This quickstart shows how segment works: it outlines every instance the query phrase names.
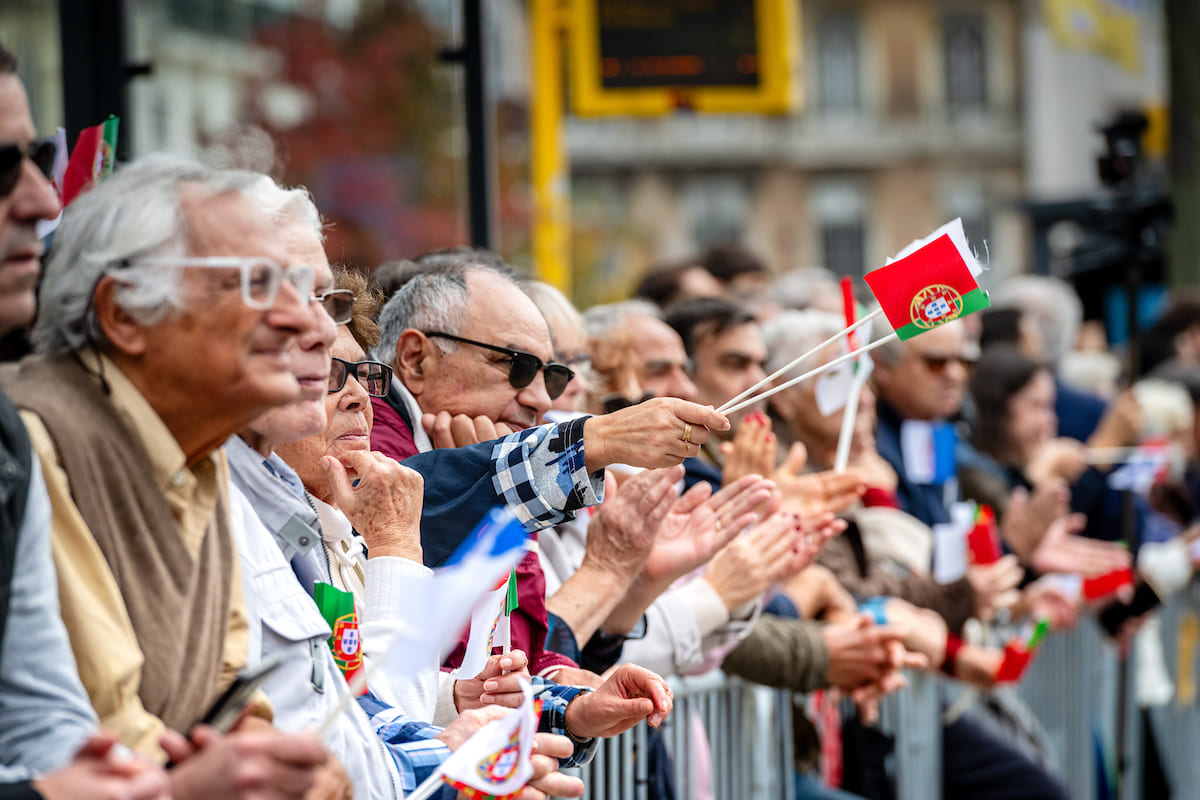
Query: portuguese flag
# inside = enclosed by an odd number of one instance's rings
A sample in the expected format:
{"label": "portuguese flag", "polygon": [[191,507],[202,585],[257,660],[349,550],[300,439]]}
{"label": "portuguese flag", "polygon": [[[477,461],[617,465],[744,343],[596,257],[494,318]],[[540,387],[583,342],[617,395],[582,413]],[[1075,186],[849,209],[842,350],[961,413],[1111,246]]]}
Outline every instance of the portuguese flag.
{"label": "portuguese flag", "polygon": [[118,116],[110,115],[107,120],[95,126],[84,129],[79,133],[63,178],[62,191],[63,206],[67,205],[81,193],[91,187],[94,182],[108,176],[113,170],[119,122]]}
{"label": "portuguese flag", "polygon": [[[348,683],[364,668],[363,655],[357,616],[352,593],[343,591],[327,583],[319,582],[314,585],[314,599],[324,618],[333,631],[328,643],[335,661]],[[365,686],[362,693],[366,692]]]}
{"label": "portuguese flag", "polygon": [[988,296],[977,284],[978,265],[965,247],[965,238],[961,234],[961,222],[957,220],[941,229],[929,240],[909,249],[896,260],[867,274],[865,279],[899,338],[907,340],[939,325],[989,306]]}

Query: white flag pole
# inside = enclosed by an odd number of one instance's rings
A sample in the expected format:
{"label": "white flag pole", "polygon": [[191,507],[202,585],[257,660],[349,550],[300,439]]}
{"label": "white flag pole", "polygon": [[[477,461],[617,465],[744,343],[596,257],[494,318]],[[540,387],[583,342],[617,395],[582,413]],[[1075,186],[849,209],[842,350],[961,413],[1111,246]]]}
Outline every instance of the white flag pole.
{"label": "white flag pole", "polygon": [[431,797],[441,789],[442,779],[442,771],[439,767],[423,782],[410,794],[405,796],[405,800],[426,800]]}
{"label": "white flag pole", "polygon": [[737,405],[758,390],[770,385],[771,381],[789,371],[827,346],[832,344],[882,313],[882,308],[877,308],[860,319],[853,324],[843,329],[773,373],[728,401],[716,410],[722,414],[733,413],[747,404]]}
{"label": "white flag pole", "polygon": [[844,473],[847,468],[860,396],[868,376],[864,361],[868,356],[862,355],[856,361],[856,371],[853,377],[849,390],[847,402],[843,412],[843,417],[836,454],[834,470],[836,474]]}
{"label": "white flag pole", "polygon": [[369,665],[359,671],[348,683],[348,691],[341,697],[336,705],[322,721],[316,732],[322,739],[341,714],[345,712],[360,694],[367,688],[370,680],[387,660],[386,653],[380,657],[373,659]]}
{"label": "white flag pole", "polygon": [[758,395],[745,399],[729,408],[721,408],[720,413],[728,415],[774,395],[850,360],[899,338],[894,332],[868,345],[845,354],[825,364],[775,387],[767,390]]}

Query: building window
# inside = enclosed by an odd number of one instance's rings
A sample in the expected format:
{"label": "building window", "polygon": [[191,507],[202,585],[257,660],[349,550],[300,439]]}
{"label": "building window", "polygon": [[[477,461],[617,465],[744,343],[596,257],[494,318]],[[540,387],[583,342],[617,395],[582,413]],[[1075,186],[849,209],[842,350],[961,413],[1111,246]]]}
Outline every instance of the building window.
{"label": "building window", "polygon": [[953,12],[945,15],[943,19],[943,48],[945,72],[946,106],[951,111],[973,111],[985,109],[987,102],[987,70],[985,24],[983,14],[974,12]]}
{"label": "building window", "polygon": [[860,61],[858,20],[851,12],[838,12],[821,15],[816,24],[817,66],[817,96],[819,107],[827,111],[845,111],[858,109],[860,105]]}
{"label": "building window", "polygon": [[865,238],[865,230],[862,221],[834,222],[822,224],[820,231],[823,264],[826,268],[840,276],[860,277],[864,274],[865,254],[864,250]]}
{"label": "building window", "polygon": [[682,205],[690,226],[692,239],[699,250],[712,245],[736,243],[742,239],[750,209],[750,203],[747,182],[741,177],[734,175],[696,175],[686,179],[682,191]]}
{"label": "building window", "polygon": [[864,273],[866,258],[867,217],[868,203],[865,182],[856,176],[846,175],[821,179],[814,184],[809,200],[820,247],[821,265],[839,275],[861,277]]}

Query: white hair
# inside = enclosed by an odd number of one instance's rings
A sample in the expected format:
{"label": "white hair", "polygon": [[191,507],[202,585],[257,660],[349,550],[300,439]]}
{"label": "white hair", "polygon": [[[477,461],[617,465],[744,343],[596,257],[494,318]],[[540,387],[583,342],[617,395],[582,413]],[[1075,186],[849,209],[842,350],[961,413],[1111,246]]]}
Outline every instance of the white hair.
{"label": "white hair", "polygon": [[583,316],[588,336],[600,340],[610,340],[616,330],[624,326],[627,319],[632,316],[642,316],[660,320],[664,319],[662,310],[655,304],[647,300],[637,298],[619,302],[594,306],[586,311]]}
{"label": "white hair", "polygon": [[[833,313],[811,309],[802,311],[784,310],[763,324],[762,335],[768,354],[765,366],[767,372],[771,374],[845,328],[843,317]],[[803,362],[811,368],[819,364],[820,352]]]}
{"label": "white hair", "polygon": [[[374,350],[375,358],[389,364],[394,362],[399,339],[404,330],[436,331],[457,336],[461,331],[469,298],[467,275],[473,271],[492,273],[520,288],[520,284],[506,271],[476,261],[458,260],[416,274],[387,301],[379,316],[380,341]],[[445,353],[457,351],[457,342],[437,338],[435,343]]]}
{"label": "white hair", "polygon": [[179,271],[127,263],[137,257],[185,255],[188,244],[188,221],[182,207],[181,189],[194,185],[214,195],[247,191],[256,173],[217,170],[189,161],[156,154],[118,169],[113,175],[76,199],[65,213],[48,260],[39,295],[39,315],[31,337],[35,351],[42,353],[65,353],[91,346],[103,348],[109,344],[91,318],[92,295],[102,276],[119,268],[122,279],[112,293],[114,302],[140,324],[153,325],[182,308]]}
{"label": "white hair", "polygon": [[318,210],[308,190],[304,187],[286,188],[281,186],[268,176],[255,173],[252,182],[244,193],[271,220],[278,223],[294,221],[312,231],[320,241],[324,241],[324,227]]}
{"label": "white hair", "polygon": [[1014,308],[1030,318],[1037,325],[1043,345],[1045,359],[1056,369],[1065,355],[1073,349],[1078,336],[1083,317],[1082,303],[1074,290],[1062,280],[1047,276],[1023,275],[1008,279],[991,290],[992,305],[997,308]]}
{"label": "white hair", "polygon": [[[548,324],[552,321],[558,322],[574,333],[575,337],[581,341],[586,341],[586,330],[582,316],[569,299],[558,289],[550,284],[535,280],[522,280],[521,286],[537,307]],[[555,333],[553,325],[549,325],[552,337]]]}

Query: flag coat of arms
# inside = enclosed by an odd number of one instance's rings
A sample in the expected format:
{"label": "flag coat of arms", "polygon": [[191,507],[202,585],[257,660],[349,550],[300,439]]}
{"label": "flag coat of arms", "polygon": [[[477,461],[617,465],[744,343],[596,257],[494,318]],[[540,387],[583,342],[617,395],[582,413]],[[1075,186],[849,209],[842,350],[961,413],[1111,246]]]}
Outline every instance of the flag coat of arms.
{"label": "flag coat of arms", "polygon": [[441,772],[444,781],[473,800],[506,800],[518,794],[534,774],[531,759],[533,740],[536,733],[540,714],[540,702],[534,702],[532,688],[529,683],[522,681],[524,700],[521,706],[502,718],[495,720],[482,728],[442,763]]}
{"label": "flag coat of arms", "polygon": [[970,313],[987,308],[990,304],[988,296],[978,285],[976,277],[982,269],[967,247],[960,220],[954,220],[925,239],[913,243],[885,266],[866,274],[865,279],[899,338],[905,340]]}
{"label": "flag coat of arms", "polygon": [[88,189],[96,181],[105,177],[113,171],[119,123],[119,118],[111,115],[107,120],[95,126],[83,129],[77,139],[64,173],[62,185],[62,201],[64,206],[68,205],[80,194]]}
{"label": "flag coat of arms", "polygon": [[327,583],[319,582],[314,585],[314,599],[324,618],[332,631],[328,643],[335,662],[348,682],[352,681],[364,668],[363,652],[358,620],[352,593],[342,591]]}

